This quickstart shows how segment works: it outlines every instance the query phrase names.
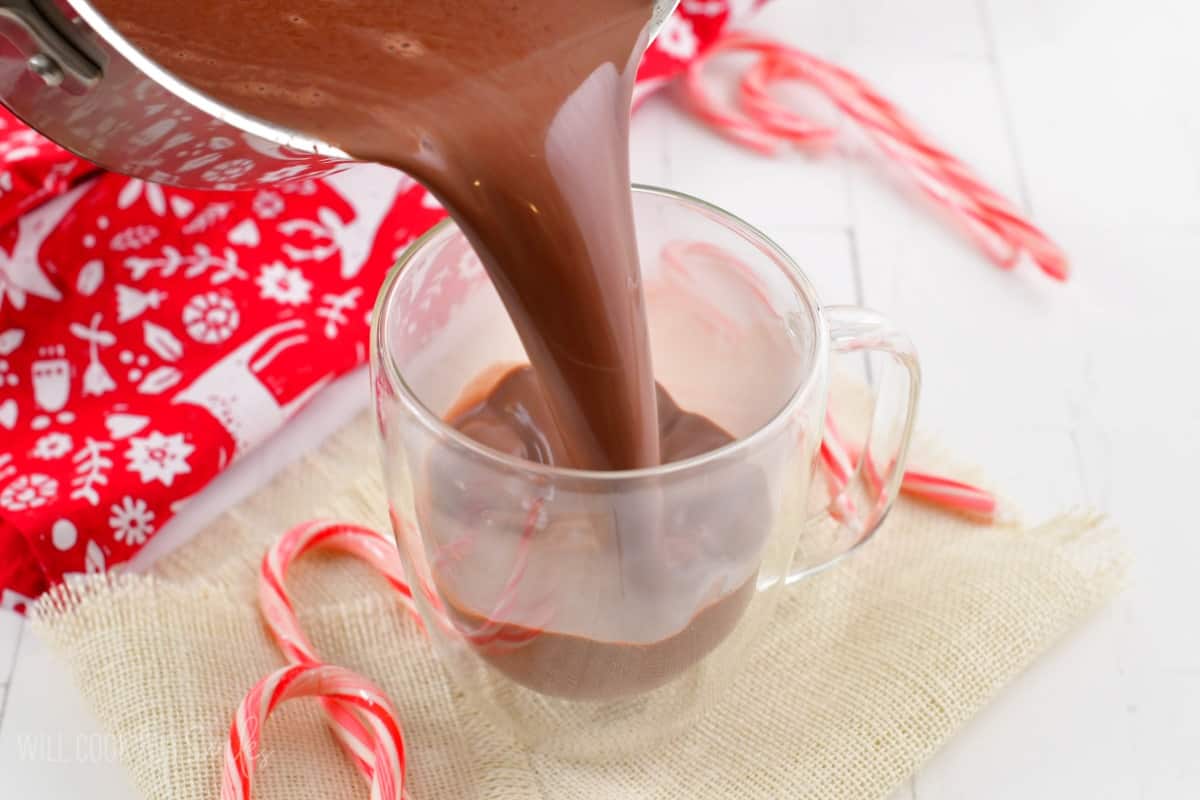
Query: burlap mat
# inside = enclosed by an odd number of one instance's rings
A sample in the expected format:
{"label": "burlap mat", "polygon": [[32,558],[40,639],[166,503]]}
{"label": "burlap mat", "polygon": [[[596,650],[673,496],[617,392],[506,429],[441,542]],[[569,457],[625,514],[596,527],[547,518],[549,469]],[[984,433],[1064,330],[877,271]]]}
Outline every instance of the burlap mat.
{"label": "burlap mat", "polygon": [[[323,657],[369,675],[389,692],[402,716],[409,744],[412,800],[594,800],[598,798],[884,798],[963,723],[1036,657],[1115,593],[1126,570],[1125,559],[1114,535],[1090,515],[1067,516],[1035,528],[981,526],[905,501],[876,538],[855,556],[790,591],[776,613],[778,618],[727,698],[685,738],[660,751],[607,764],[570,763],[523,751],[475,714],[450,685],[426,643],[381,583],[349,559],[313,557],[298,564],[290,581],[305,626]],[[50,596],[34,610],[34,629],[68,665],[100,722],[115,736],[134,784],[148,799],[211,800],[217,797],[221,751],[234,708],[257,679],[283,663],[257,618],[254,601],[257,562],[269,541],[294,522],[325,515],[386,526],[371,420],[366,415],[160,566],[153,576],[103,578]],[[289,703],[268,727],[255,796],[292,800],[366,797],[366,788],[333,744],[314,703]]]}

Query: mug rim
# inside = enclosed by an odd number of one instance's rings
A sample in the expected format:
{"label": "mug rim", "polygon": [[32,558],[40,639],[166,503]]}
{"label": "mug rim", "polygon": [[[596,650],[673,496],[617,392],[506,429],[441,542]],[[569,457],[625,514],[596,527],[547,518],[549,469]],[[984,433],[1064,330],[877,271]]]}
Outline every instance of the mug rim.
{"label": "mug rim", "polygon": [[790,283],[812,310],[813,358],[811,367],[783,405],[766,421],[748,434],[710,451],[681,460],[655,466],[620,470],[588,470],[547,465],[512,456],[487,447],[450,426],[422,402],[408,384],[386,343],[386,322],[392,306],[390,299],[406,267],[438,238],[457,227],[453,219],[448,217],[437,223],[408,246],[383,281],[372,312],[369,348],[373,373],[382,374],[410,413],[438,437],[448,439],[478,457],[503,467],[553,479],[580,479],[590,481],[620,481],[662,477],[690,471],[736,456],[769,438],[791,418],[793,411],[808,399],[830,353],[829,333],[818,296],[810,280],[786,251],[760,230],[736,215],[706,201],[676,190],[635,183],[631,187],[634,194],[657,196],[680,203],[707,214],[766,250],[784,272]]}

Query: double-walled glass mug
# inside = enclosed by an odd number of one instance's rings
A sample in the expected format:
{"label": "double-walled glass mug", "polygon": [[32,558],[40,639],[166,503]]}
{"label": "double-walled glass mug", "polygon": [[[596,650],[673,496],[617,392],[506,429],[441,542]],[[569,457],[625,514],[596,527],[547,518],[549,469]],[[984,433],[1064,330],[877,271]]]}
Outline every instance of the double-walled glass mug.
{"label": "double-walled glass mug", "polygon": [[[736,439],[721,448],[678,462],[632,471],[590,472],[534,464],[481,446],[444,422],[450,410],[511,367],[528,361],[499,297],[462,233],[449,221],[433,229],[407,251],[384,286],[373,320],[372,368],[391,514],[400,553],[436,651],[468,699],[528,746],[574,758],[614,757],[678,733],[720,697],[766,625],[780,593],[869,539],[895,499],[912,431],[920,374],[910,342],[879,315],[857,308],[820,306],[809,280],[782,250],[750,225],[702,201],[660,189],[636,188],[634,207],[656,379],[680,407],[713,419]],[[832,354],[868,350],[888,354],[866,447],[878,469],[876,503],[858,504],[836,524],[818,524],[808,510],[829,390]]]}

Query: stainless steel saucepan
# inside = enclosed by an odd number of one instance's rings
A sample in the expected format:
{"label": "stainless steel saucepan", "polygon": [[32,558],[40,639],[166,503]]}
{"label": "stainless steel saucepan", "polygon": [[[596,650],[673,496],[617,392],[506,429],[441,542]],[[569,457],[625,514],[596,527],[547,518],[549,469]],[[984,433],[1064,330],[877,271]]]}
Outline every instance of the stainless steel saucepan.
{"label": "stainless steel saucepan", "polygon": [[[332,145],[278,127],[217,102],[179,80],[131,45],[87,0],[0,0],[0,101],[33,128],[69,150],[105,168],[164,184],[191,188],[236,189],[329,174],[352,162],[348,155]],[[655,0],[655,32],[679,0]]]}

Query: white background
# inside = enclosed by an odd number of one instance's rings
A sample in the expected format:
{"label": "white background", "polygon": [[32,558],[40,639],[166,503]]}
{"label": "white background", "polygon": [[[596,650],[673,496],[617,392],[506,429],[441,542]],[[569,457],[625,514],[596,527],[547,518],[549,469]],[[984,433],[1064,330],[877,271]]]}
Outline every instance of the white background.
{"label": "white background", "polygon": [[[892,314],[917,339],[927,375],[921,423],[988,470],[1033,516],[1083,504],[1108,512],[1124,531],[1137,558],[1130,590],[1042,659],[913,777],[894,799],[1200,798],[1200,540],[1194,521],[1200,448],[1196,316],[1200,282],[1200,79],[1200,7],[1190,0],[777,0],[752,25],[858,70],[1054,234],[1072,257],[1075,274],[1067,286],[1056,286],[1029,267],[1009,274],[992,267],[865,156],[814,158],[793,152],[771,160],[742,151],[693,124],[664,98],[642,109],[634,124],[635,179],[698,194],[761,226],[794,254],[830,302],[862,302]],[[94,800],[134,800],[134,793],[64,672],[17,617],[0,614],[0,799],[88,797]],[[223,477],[156,544],[175,543],[321,439],[366,402],[361,374],[331,390],[286,431]]]}

